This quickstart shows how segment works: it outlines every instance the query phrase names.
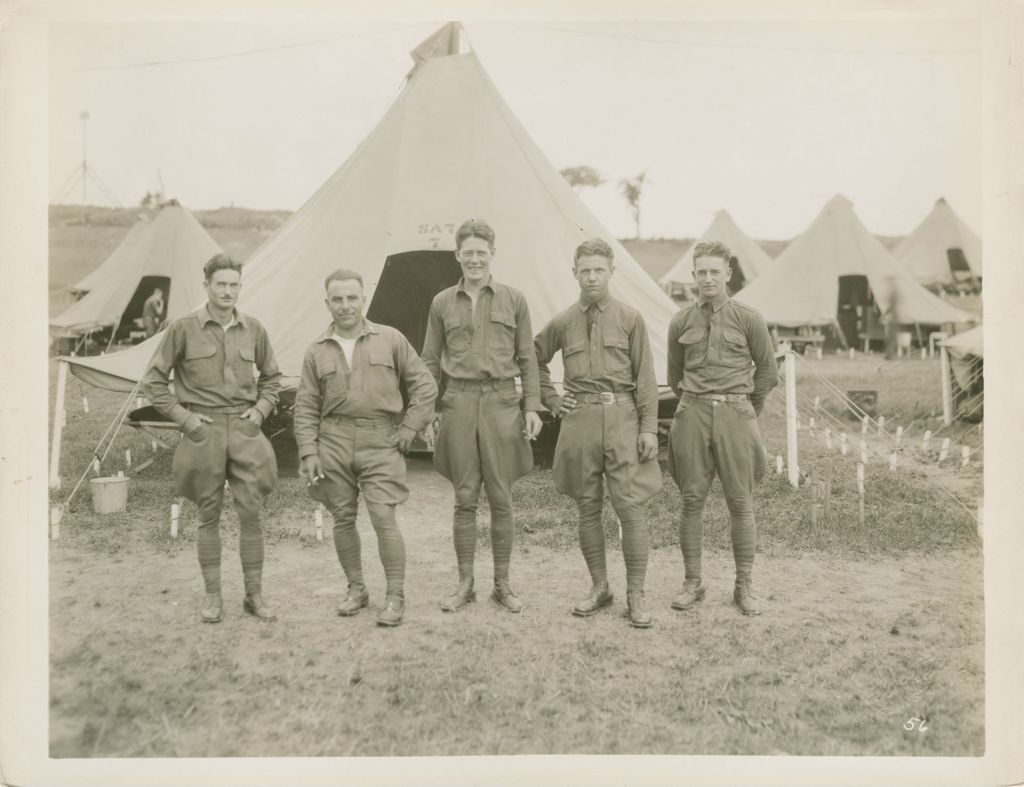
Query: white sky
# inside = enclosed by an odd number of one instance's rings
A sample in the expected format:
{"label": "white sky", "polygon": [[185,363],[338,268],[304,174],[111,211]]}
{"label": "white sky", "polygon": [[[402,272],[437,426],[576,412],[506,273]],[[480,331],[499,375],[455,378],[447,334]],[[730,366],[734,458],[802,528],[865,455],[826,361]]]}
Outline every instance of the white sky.
{"label": "white sky", "polygon": [[[959,19],[934,13],[871,12],[854,3],[845,19],[764,22],[745,19],[598,22],[575,19],[524,21],[465,21],[470,42],[506,100],[556,168],[587,163],[605,175],[606,185],[580,194],[614,235],[632,236],[632,217],[616,183],[645,170],[649,181],[642,200],[643,236],[694,236],[704,231],[716,209],[726,207],[744,230],[757,238],[790,238],[803,230],[835,192],[849,196],[867,227],[878,234],[907,234],[943,195],[971,227],[981,233],[981,29],[978,20],[952,6]],[[304,203],[372,128],[397,92],[410,63],[408,52],[444,21],[352,23],[320,20],[290,21],[54,23],[50,29],[49,199],[56,200],[82,158],[81,110],[88,110],[89,164],[124,205],[136,204],[161,174],[166,192],[194,210],[228,205],[295,210]],[[89,203],[105,204],[100,192],[89,184]],[[191,62],[136,66],[130,64],[183,60]],[[80,186],[64,201],[81,202]]]}

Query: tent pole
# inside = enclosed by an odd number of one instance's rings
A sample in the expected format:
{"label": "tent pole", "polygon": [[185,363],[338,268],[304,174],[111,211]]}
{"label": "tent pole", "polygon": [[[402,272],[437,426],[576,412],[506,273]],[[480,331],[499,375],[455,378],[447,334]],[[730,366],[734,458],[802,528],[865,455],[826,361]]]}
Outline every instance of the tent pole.
{"label": "tent pole", "polygon": [[941,344],[939,348],[940,354],[940,366],[942,382],[942,388],[943,424],[949,426],[952,422],[952,395],[950,362],[947,348]]}
{"label": "tent pole", "polygon": [[106,348],[105,352],[109,352],[111,347],[113,343],[116,332],[118,326],[116,324],[111,327],[111,335]]}
{"label": "tent pole", "polygon": [[799,482],[798,453],[797,448],[797,410],[796,387],[796,371],[795,352],[791,350],[786,350],[784,362],[785,376],[787,448],[788,480],[794,489],[798,488]]}
{"label": "tent pole", "polygon": [[62,439],[62,432],[65,419],[65,414],[64,410],[68,365],[67,361],[59,361],[58,365],[57,388],[54,410],[49,481],[49,488],[53,490],[59,490],[61,483],[59,467]]}

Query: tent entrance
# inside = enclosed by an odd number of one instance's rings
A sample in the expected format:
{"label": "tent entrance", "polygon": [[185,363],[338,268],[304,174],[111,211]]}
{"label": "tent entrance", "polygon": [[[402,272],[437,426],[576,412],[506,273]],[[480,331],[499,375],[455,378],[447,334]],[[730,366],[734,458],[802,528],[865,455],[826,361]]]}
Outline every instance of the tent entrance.
{"label": "tent entrance", "polygon": [[401,331],[418,353],[422,353],[430,304],[438,292],[457,283],[461,275],[461,269],[453,251],[423,250],[390,255],[385,261],[378,284],[366,314],[371,321],[391,326]]}
{"label": "tent entrance", "polygon": [[164,276],[144,276],[133,294],[116,327],[115,340],[130,338],[132,333],[138,333],[143,330],[142,323],[143,308],[146,300],[159,288],[163,291],[165,307],[165,313],[170,297],[171,278]]}
{"label": "tent entrance", "polygon": [[885,342],[885,332],[881,314],[872,294],[867,277],[863,275],[849,275],[838,277],[839,291],[837,321],[845,346],[870,346],[871,342]]}
{"label": "tent entrance", "polygon": [[971,269],[961,248],[947,248],[947,260],[954,284],[954,289],[970,292],[980,291],[980,284]]}

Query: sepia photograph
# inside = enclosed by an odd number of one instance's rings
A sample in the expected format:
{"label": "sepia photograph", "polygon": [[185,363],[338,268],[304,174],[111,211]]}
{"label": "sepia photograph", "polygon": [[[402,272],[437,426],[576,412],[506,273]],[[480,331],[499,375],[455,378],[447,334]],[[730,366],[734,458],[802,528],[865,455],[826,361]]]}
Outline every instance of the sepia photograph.
{"label": "sepia photograph", "polygon": [[1020,292],[1021,96],[1006,85],[1020,78],[1021,5],[965,2],[731,3],[510,7],[435,4],[374,15],[320,4],[28,4],[8,11],[0,41],[5,116],[4,259],[15,284],[3,299],[10,369],[4,395],[5,617],[4,726],[0,781],[11,784],[366,783],[412,784],[873,783],[989,784],[1019,782],[1020,612],[1013,600],[1020,521],[1010,494],[1020,427],[1013,294]]}

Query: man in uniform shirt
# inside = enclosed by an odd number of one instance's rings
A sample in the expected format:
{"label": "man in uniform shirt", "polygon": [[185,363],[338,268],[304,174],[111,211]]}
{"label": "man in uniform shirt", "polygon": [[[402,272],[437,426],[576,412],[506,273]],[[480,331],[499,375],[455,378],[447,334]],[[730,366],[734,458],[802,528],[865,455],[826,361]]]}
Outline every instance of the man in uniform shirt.
{"label": "man in uniform shirt", "polygon": [[[313,497],[326,505],[333,517],[335,550],[348,582],[348,594],[336,610],[340,616],[354,616],[368,604],[369,595],[362,574],[360,537],[356,528],[357,499],[361,487],[376,536],[387,583],[384,606],[376,621],[381,626],[398,626],[404,614],[405,547],[396,519],[396,506],[408,499],[404,456],[416,434],[431,420],[437,391],[435,381],[402,333],[392,327],[374,324],[363,317],[365,300],[361,275],[339,268],[325,278],[326,303],[334,322],[306,351],[295,401],[294,426],[303,475],[307,480]],[[400,384],[408,391],[408,408],[404,405]]]}
{"label": "man in uniform shirt", "polygon": [[[653,622],[644,602],[644,585],[650,540],[641,505],[661,488],[661,473],[656,457],[658,392],[645,322],[637,310],[612,298],[607,290],[614,271],[612,248],[603,240],[594,239],[581,243],[574,253],[574,273],[580,288],[580,300],[558,315],[539,333],[535,340],[543,404],[562,421],[551,470],[557,490],[577,501],[579,542],[592,580],[591,593],[573,608],[572,614],[586,618],[614,602],[607,578],[604,531],[602,522],[603,478],[607,480],[611,500],[621,524],[622,547],[626,566],[628,615],[633,626],[647,629]],[[563,358],[565,395],[560,397],[552,384],[547,364],[560,349]]]}
{"label": "man in uniform shirt", "polygon": [[149,338],[155,334],[160,328],[163,321],[164,301],[164,295],[162,289],[156,288],[149,298],[148,297],[144,303],[142,316],[145,334],[145,338]]}
{"label": "man in uniform shirt", "polygon": [[[226,479],[229,484],[240,523],[239,547],[245,586],[244,610],[262,620],[273,620],[276,616],[262,600],[261,585],[264,550],[259,507],[278,479],[276,460],[272,447],[259,427],[277,404],[281,377],[266,331],[256,319],[235,309],[240,287],[241,264],[220,253],[204,265],[204,286],[209,300],[198,311],[173,321],[143,379],[143,391],[157,410],[181,426],[184,433],[172,462],[177,492],[196,503],[198,511],[197,551],[207,593],[200,619],[212,624],[222,620],[220,517]],[[174,373],[174,393],[167,387],[172,369]]]}
{"label": "man in uniform shirt", "polygon": [[[494,567],[494,590],[491,597],[511,612],[520,612],[523,604],[509,585],[509,567],[513,542],[512,483],[532,469],[531,442],[541,430],[538,378],[528,308],[522,292],[497,282],[489,272],[495,249],[495,233],[485,221],[467,220],[456,231],[456,257],[464,274],[458,284],[437,294],[431,304],[423,352],[423,360],[441,387],[441,423],[434,450],[435,467],[454,485],[455,497],[453,536],[460,580],[456,591],[441,603],[443,611],[455,612],[475,599],[474,572],[477,506],[482,484],[486,489],[491,515],[491,539]],[[523,408],[514,377],[521,377]]]}
{"label": "man in uniform shirt", "polygon": [[705,596],[702,574],[703,505],[716,471],[721,481],[731,519],[731,537],[736,569],[734,601],[744,615],[758,615],[760,610],[751,585],[756,542],[752,502],[754,488],[765,472],[767,462],[757,423],[767,395],[777,383],[778,369],[765,319],[755,310],[730,298],[725,287],[731,275],[730,250],[719,242],[703,242],[696,245],[694,256],[694,278],[699,288],[699,299],[680,310],[671,320],[668,332],[668,380],[672,390],[679,393],[679,402],[670,432],[668,466],[681,492],[682,504],[679,536],[685,567],[685,580],[682,592],[672,601],[672,608],[682,610],[690,608]]}

